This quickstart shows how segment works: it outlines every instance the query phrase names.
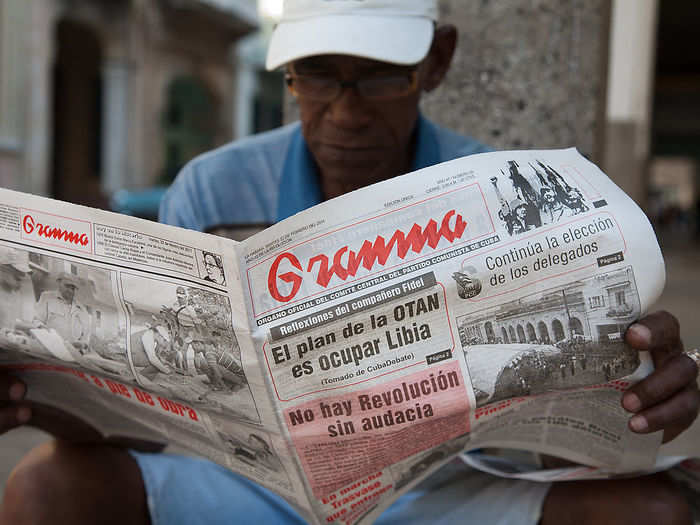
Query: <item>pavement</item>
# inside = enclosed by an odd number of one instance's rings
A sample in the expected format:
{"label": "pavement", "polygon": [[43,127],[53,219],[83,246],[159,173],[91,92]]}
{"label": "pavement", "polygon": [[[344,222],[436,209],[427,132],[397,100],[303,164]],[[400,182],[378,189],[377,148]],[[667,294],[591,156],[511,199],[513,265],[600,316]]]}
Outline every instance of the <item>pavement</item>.
{"label": "pavement", "polygon": [[[680,321],[682,336],[688,348],[700,347],[699,299],[700,295],[700,244],[686,245],[678,242],[664,247],[667,272],[667,281],[665,289],[660,299],[651,310],[664,309],[674,313]],[[21,457],[32,448],[49,438],[45,433],[29,428],[20,428],[0,437],[0,491],[4,489],[4,484],[14,466]],[[700,424],[696,427],[700,432]]]}
{"label": "pavement", "polygon": [[671,247],[664,247],[663,251],[666,264],[667,278],[665,289],[659,301],[652,307],[651,311],[663,309],[673,313],[680,320],[681,335],[687,348],[700,348],[700,244],[692,244],[688,246],[675,244]]}

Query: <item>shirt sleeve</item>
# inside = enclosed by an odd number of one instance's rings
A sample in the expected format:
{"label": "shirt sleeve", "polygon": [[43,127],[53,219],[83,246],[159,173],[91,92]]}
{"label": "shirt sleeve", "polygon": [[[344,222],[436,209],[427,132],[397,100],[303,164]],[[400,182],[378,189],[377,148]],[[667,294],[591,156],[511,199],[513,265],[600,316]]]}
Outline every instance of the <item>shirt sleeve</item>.
{"label": "shirt sleeve", "polygon": [[193,183],[195,173],[191,162],[182,169],[172,185],[167,191],[162,200],[159,209],[159,215],[158,220],[162,223],[185,228],[197,230],[202,230],[202,222],[195,209],[193,204],[200,201],[195,194],[196,187]]}

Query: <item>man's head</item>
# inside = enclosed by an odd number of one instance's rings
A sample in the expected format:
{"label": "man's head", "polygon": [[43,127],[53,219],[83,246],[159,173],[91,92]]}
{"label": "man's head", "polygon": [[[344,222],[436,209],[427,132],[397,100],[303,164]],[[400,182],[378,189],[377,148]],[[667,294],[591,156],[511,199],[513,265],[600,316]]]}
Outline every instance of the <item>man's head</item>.
{"label": "man's head", "polygon": [[519,219],[524,220],[527,215],[527,208],[525,202],[519,198],[512,200],[510,206],[511,209]]}
{"label": "man's head", "polygon": [[544,201],[548,203],[553,203],[555,200],[556,196],[554,191],[553,189],[544,187],[541,191],[541,195]]}
{"label": "man's head", "polygon": [[22,280],[24,278],[25,274],[19,271],[11,265],[7,264],[0,264],[0,288],[9,292],[13,292],[20,289]]}
{"label": "man's head", "polygon": [[413,137],[421,92],[431,90],[439,85],[448,69],[456,43],[456,31],[453,26],[435,27],[437,9],[435,0],[287,0],[282,20],[273,33],[267,60],[269,70],[286,64],[288,85],[298,99],[304,137],[321,172],[324,193],[330,197],[409,171],[413,157]]}
{"label": "man's head", "polygon": [[6,291],[18,291],[24,278],[32,273],[27,261],[27,253],[10,248],[0,247],[0,287]]}
{"label": "man's head", "polygon": [[74,298],[76,291],[78,287],[78,283],[77,279],[70,274],[66,273],[62,273],[57,277],[58,289],[59,293],[62,298],[68,302],[72,302]]}
{"label": "man's head", "polygon": [[187,293],[184,287],[180,286],[178,286],[176,290],[176,294],[178,303],[182,305],[186,304],[187,300]]}
{"label": "man's head", "polygon": [[204,252],[203,258],[205,269],[209,278],[215,282],[220,283],[223,279],[223,271],[220,259],[214,254],[208,252]]}
{"label": "man's head", "polygon": [[567,201],[572,204],[577,204],[581,203],[582,199],[582,196],[578,189],[574,188],[570,188],[567,192]]}

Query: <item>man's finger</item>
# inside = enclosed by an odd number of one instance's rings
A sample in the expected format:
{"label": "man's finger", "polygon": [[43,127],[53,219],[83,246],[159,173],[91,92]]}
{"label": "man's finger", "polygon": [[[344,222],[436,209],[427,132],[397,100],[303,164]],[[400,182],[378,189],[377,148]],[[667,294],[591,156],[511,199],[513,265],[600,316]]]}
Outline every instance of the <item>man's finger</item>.
{"label": "man's finger", "polygon": [[22,382],[13,376],[5,375],[0,375],[0,401],[21,401],[24,397],[26,393],[26,387]]}
{"label": "man's finger", "polygon": [[679,391],[689,386],[694,387],[698,370],[693,360],[684,355],[675,355],[670,357],[654,372],[641,381],[634,385],[623,395],[622,402],[624,408],[632,412],[638,412],[666,400]]}
{"label": "man's finger", "polygon": [[678,429],[678,433],[686,428],[694,421],[697,416],[700,405],[700,393],[696,387],[689,386],[663,403],[654,406],[637,414],[630,419],[629,426],[632,431],[640,433],[649,433],[664,429]]}
{"label": "man's finger", "polygon": [[680,336],[680,329],[678,320],[671,314],[665,311],[659,311],[648,315],[629,327],[624,338],[629,345],[638,350],[645,350],[651,352],[656,367],[660,366],[670,355],[682,352],[683,346]]}
{"label": "man's finger", "polygon": [[3,407],[0,411],[0,434],[8,431],[16,427],[27,423],[31,417],[31,410],[28,406],[22,405],[14,405],[12,406]]}

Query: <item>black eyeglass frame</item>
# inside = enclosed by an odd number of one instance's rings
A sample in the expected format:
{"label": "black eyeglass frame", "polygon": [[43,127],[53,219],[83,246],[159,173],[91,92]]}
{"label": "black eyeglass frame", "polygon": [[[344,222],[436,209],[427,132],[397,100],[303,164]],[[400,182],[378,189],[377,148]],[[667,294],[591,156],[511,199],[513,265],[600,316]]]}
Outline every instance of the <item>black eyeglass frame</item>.
{"label": "black eyeglass frame", "polygon": [[285,83],[291,94],[298,98],[304,98],[326,102],[330,102],[336,99],[342,92],[346,88],[354,88],[357,93],[365,99],[374,101],[391,100],[406,96],[414,92],[418,86],[418,66],[401,74],[383,75],[388,78],[405,76],[409,78],[409,84],[405,92],[379,97],[367,97],[363,92],[361,85],[364,81],[372,80],[379,77],[369,78],[363,78],[347,81],[342,81],[333,77],[327,77],[327,80],[331,80],[335,82],[334,96],[330,97],[324,97],[316,98],[301,94],[297,90],[294,86],[295,79],[306,77],[319,78],[312,75],[308,75],[296,73],[291,67],[285,72]]}

